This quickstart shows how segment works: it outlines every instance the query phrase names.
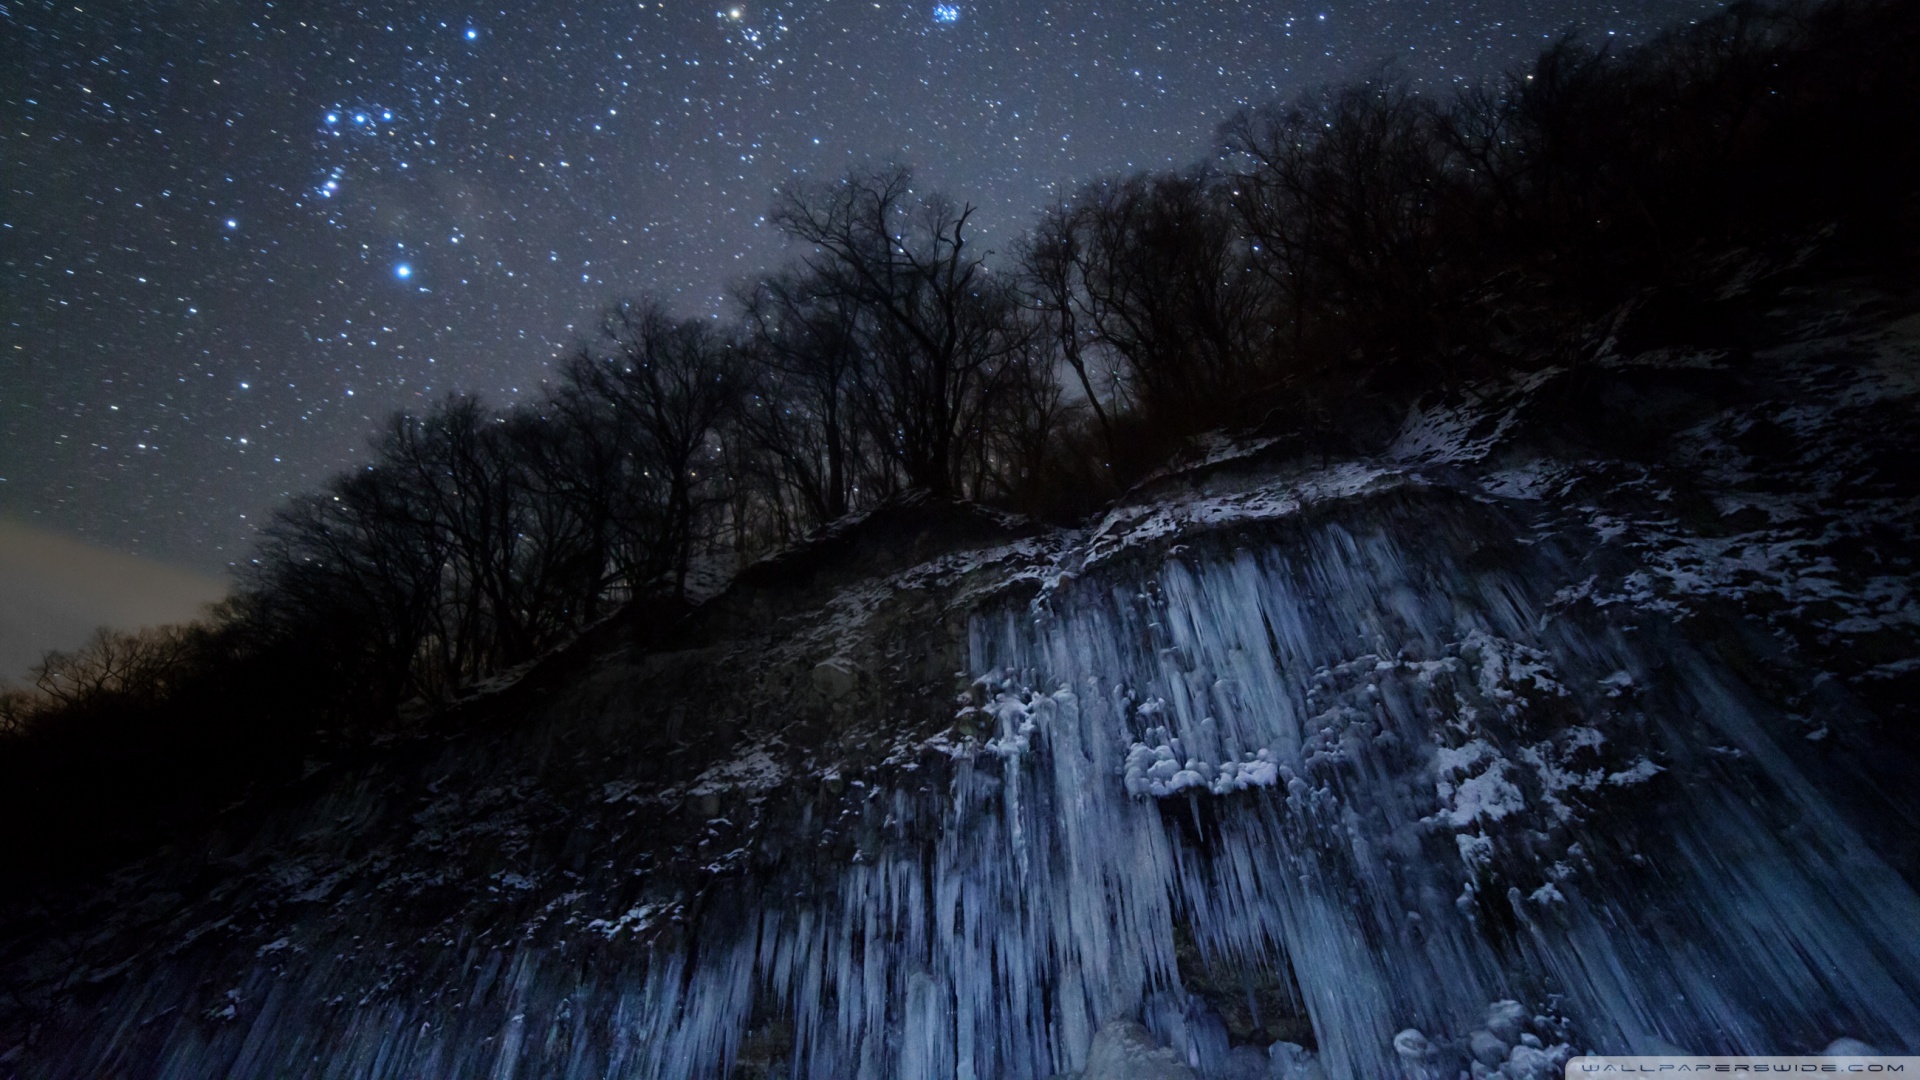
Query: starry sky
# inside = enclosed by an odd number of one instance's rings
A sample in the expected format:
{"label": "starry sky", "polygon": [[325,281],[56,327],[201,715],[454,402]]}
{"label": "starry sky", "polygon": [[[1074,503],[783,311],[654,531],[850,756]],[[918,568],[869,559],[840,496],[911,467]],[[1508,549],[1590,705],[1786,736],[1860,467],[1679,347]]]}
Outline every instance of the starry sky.
{"label": "starry sky", "polygon": [[797,177],[828,179],[858,164],[910,163],[933,186],[978,204],[986,246],[1006,245],[1040,207],[1096,175],[1186,164],[1208,155],[1216,124],[1234,109],[1391,65],[1428,90],[1498,70],[1576,24],[1592,37],[1627,43],[1716,6],[1704,0],[876,0],[579,0],[490,8],[437,1],[356,5],[325,0],[0,0],[0,515],[205,574],[222,574],[275,504],[357,460],[380,417],[461,390],[504,403],[531,394],[611,299],[656,293],[686,314],[724,311],[731,285],[782,259],[783,243],[764,219],[775,187]]}

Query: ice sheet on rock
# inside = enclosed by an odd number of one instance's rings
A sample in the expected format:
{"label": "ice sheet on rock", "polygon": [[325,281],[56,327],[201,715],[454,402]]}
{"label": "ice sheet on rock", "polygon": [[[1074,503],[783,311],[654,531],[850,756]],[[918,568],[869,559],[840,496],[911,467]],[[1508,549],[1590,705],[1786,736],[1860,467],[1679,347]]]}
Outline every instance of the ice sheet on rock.
{"label": "ice sheet on rock", "polygon": [[[938,736],[874,717],[877,766],[864,772],[830,759],[792,777],[765,746],[751,746],[687,782],[687,793],[753,792],[796,819],[776,874],[734,877],[683,898],[653,895],[639,866],[537,863],[526,818],[538,792],[517,781],[443,791],[402,811],[416,826],[407,854],[484,852],[512,866],[463,882],[445,866],[298,858],[279,862],[250,918],[198,919],[174,928],[170,949],[231,939],[247,976],[209,966],[178,986],[101,978],[104,1035],[57,1062],[60,1080],[136,1067],[157,1076],[688,1078],[727,1074],[761,1038],[793,1078],[1027,1080],[1085,1069],[1098,1032],[1137,1023],[1179,1063],[1212,1080],[1248,1063],[1186,981],[1196,957],[1296,986],[1318,1050],[1272,1044],[1269,1077],[1555,1077],[1574,1047],[1608,1052],[1813,1050],[1843,1036],[1920,1050],[1920,897],[1863,839],[1844,782],[1822,760],[1845,729],[1822,716],[1778,714],[1715,649],[1666,631],[1711,604],[1779,601],[1837,636],[1905,633],[1915,624],[1910,571],[1844,581],[1826,559],[1857,536],[1829,498],[1848,428],[1828,401],[1712,421],[1685,435],[1688,468],[1728,489],[1752,482],[1740,443],[1765,420],[1812,450],[1802,489],[1706,500],[1682,514],[1666,482],[1640,466],[1495,461],[1517,426],[1524,385],[1411,416],[1391,456],[1117,508],[1094,529],[954,554],[843,588],[758,659],[811,667],[866,654],[892,596],[952,589],[970,609],[963,716]],[[327,936],[315,914],[370,895],[358,916],[439,902],[465,887],[507,933],[409,944],[356,924]],[[1837,394],[1854,408],[1915,397],[1910,332],[1901,345]],[[565,811],[627,828],[638,786],[596,776]],[[737,871],[750,854],[721,822],[702,822],[692,863]],[[1908,677],[1914,661],[1880,652],[1830,684]],[[1209,529],[1234,538],[1162,558],[1170,546]],[[1699,360],[1675,354],[1598,362],[1672,368]],[[1905,511],[1861,500],[1847,511],[1883,523]],[[1421,479],[1472,470],[1451,499]],[[939,686],[934,725],[957,688]],[[1348,498],[1338,515],[1298,513]],[[1522,512],[1529,545],[1511,545]]]}
{"label": "ice sheet on rock", "polygon": [[[1677,733],[1618,715],[1635,670],[1675,666],[1675,657],[1638,655],[1629,639],[1540,638],[1541,611],[1517,605],[1502,619],[1462,626],[1454,592],[1478,593],[1492,583],[1375,537],[1358,538],[1330,530],[1304,552],[1167,566],[1146,589],[1084,589],[1052,599],[1043,619],[989,621],[975,632],[983,668],[1034,671],[1034,682],[1079,686],[1082,725],[1038,727],[1032,760],[1096,764],[1135,796],[1206,789],[1210,765],[1264,747],[1278,753],[1274,811],[1223,816],[1204,856],[1169,835],[1158,881],[1102,874],[1099,896],[1176,895],[1202,948],[1226,955],[1291,956],[1332,1075],[1382,1075],[1394,1066],[1393,1034],[1416,1020],[1435,1064],[1464,1065],[1484,1002],[1555,986],[1581,1036],[1595,1046],[1650,1046],[1661,1040],[1722,1047],[1774,1045],[1788,1029],[1810,1040],[1840,1012],[1885,1030],[1919,1031],[1920,952],[1903,939],[1896,956],[1880,951],[1920,909],[1911,889],[1882,864],[1834,894],[1828,851],[1864,852],[1833,812],[1812,815],[1829,839],[1810,848],[1752,838],[1767,833],[1738,789],[1681,795],[1651,754],[1686,753]],[[1581,841],[1590,823],[1622,821],[1657,804],[1658,827],[1677,837],[1659,872],[1676,885],[1668,897],[1593,875]],[[1729,696],[1706,660],[1681,657],[1677,675],[1682,705],[1746,745],[1765,743],[1749,705]],[[1088,820],[1110,830],[1118,820],[1077,783],[1054,794],[1082,811],[1022,832],[1027,844],[1088,835]],[[1887,996],[1861,989],[1813,990],[1817,956],[1868,965]],[[1566,1057],[1567,1043],[1538,1043],[1510,1049],[1504,1064],[1513,1075],[1548,1075]],[[1512,911],[1526,940],[1520,959],[1496,951],[1485,936],[1483,911]],[[1760,789],[1809,791],[1778,751],[1746,764]],[[1350,651],[1356,625],[1433,657],[1396,659]],[[1139,827],[1055,862],[1080,867],[1134,850]],[[1649,917],[1683,926],[1696,969],[1673,958],[1667,937],[1630,929]],[[1437,828],[1456,856],[1444,864],[1419,853]],[[1097,714],[1118,737],[1107,746],[1087,738],[1083,720]],[[1024,806],[1042,799],[1044,771],[1019,788]],[[1597,972],[1659,970],[1647,983]],[[1739,849],[1759,861],[1743,867],[1716,854]],[[1429,584],[1416,594],[1395,587],[1415,577]]]}
{"label": "ice sheet on rock", "polygon": [[[402,966],[325,1014],[332,1056],[349,1075],[542,1075],[679,1079],[725,1072],[768,1014],[786,1017],[781,1053],[792,1076],[1038,1078],[1086,1068],[1097,1031],[1138,1021],[1201,1077],[1225,1077],[1236,1060],[1216,1018],[1181,991],[1180,935],[1200,954],[1285,972],[1296,981],[1320,1048],[1268,1055],[1279,1076],[1391,1076],[1408,1063],[1454,1077],[1505,1048],[1500,1076],[1549,1077],[1574,1046],[1622,1052],[1673,1043],[1702,1051],[1825,1045],[1838,1030],[1902,1046],[1920,1031],[1920,899],[1858,839],[1707,657],[1543,616],[1545,602],[1513,570],[1466,567],[1447,545],[1325,526],[1287,548],[1173,562],[1142,578],[1083,578],[1053,593],[1038,614],[1023,602],[977,615],[968,632],[983,752],[952,757],[949,785],[921,794],[914,783],[856,788],[869,827],[849,863],[777,902],[708,911],[694,944],[674,932],[686,915],[655,900],[610,902],[558,930],[634,961],[583,983],[579,961],[534,938],[462,954],[453,1001],[392,993],[409,976]],[[274,970],[329,960],[261,937],[259,981],[193,1012],[159,1067],[183,1075],[313,1075],[305,1020]],[[447,796],[418,812],[437,844],[474,829],[510,839],[511,827],[488,823],[513,786]],[[772,754],[758,746],[703,773],[690,790],[760,789],[780,781]],[[1660,889],[1630,878],[1590,849],[1635,845]],[[1739,750],[1695,762],[1685,716]],[[1659,686],[1610,697],[1620,672],[1663,671]],[[288,873],[290,893],[314,888],[333,872],[319,866]],[[545,887],[532,873],[492,879],[503,896]],[[1248,781],[1212,794],[1232,764]]]}
{"label": "ice sheet on rock", "polygon": [[1122,552],[1142,547],[1185,532],[1270,520],[1296,514],[1304,507],[1348,497],[1409,481],[1404,472],[1365,462],[1343,462],[1329,467],[1276,480],[1269,484],[1220,495],[1163,499],[1146,505],[1125,504],[1109,512],[1087,539],[1081,572]]}

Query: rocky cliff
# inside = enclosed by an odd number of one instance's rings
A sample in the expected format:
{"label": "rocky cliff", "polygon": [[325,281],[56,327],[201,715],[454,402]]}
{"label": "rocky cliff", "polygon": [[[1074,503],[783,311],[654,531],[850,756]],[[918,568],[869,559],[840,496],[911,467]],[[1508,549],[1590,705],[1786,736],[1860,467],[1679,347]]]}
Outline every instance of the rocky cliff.
{"label": "rocky cliff", "polygon": [[1424,400],[1370,453],[1334,456],[1282,437],[1213,438],[1083,529],[1054,529],[969,506],[895,503],[748,570],[686,617],[629,612],[395,744],[312,770],[106,880],[11,901],[0,923],[0,1077],[856,1077],[1553,1077],[1576,1051],[1816,1052],[1840,1038],[1920,1052],[1920,797],[1916,796],[1920,517],[1920,297],[1881,282],[1844,283],[1633,305],[1528,376]]}

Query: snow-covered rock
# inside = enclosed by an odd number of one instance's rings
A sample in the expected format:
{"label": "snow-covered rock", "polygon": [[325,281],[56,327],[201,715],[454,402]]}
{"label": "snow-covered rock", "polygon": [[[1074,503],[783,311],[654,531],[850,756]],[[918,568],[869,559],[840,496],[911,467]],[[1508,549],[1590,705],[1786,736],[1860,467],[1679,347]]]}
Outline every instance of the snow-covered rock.
{"label": "snow-covered rock", "polygon": [[1084,1080],[1199,1080],[1195,1071],[1170,1048],[1156,1044],[1144,1026],[1132,1021],[1122,1020],[1106,1024],[1095,1033],[1087,1058]]}
{"label": "snow-covered rock", "polygon": [[[1884,326],[1892,298],[1792,296],[1741,329],[1741,368],[1605,351],[1580,365],[1423,403],[1391,447],[1341,462],[1216,441],[1080,529],[1049,529],[960,506],[896,505],[746,572],[692,615],[669,650],[646,651],[607,632],[593,654],[555,656],[479,702],[473,728],[349,763],[243,806],[177,847],[53,900],[0,908],[0,1078],[532,1076],[677,1080],[710,1075],[1027,1080],[1065,1074],[1216,1078],[1250,1069],[1264,1045],[1268,1078],[1557,1076],[1575,1046],[1609,1053],[1858,1050],[1837,1033],[1893,1050],[1920,1050],[1920,905],[1905,822],[1920,816],[1909,727],[1920,695],[1920,500],[1907,473],[1920,405],[1920,337]],[[1644,414],[1679,418],[1624,448],[1613,429]]]}

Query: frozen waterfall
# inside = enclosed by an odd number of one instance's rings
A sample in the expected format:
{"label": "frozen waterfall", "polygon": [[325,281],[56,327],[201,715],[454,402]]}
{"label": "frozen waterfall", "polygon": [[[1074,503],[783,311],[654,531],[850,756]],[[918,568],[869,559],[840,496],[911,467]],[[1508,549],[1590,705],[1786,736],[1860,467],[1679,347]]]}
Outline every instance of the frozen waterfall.
{"label": "frozen waterfall", "polygon": [[[173,1025],[154,1075],[366,1077],[724,1077],[758,1039],[794,1078],[1033,1080],[1080,1070],[1102,1025],[1136,1019],[1204,1077],[1549,1077],[1572,1052],[1809,1052],[1845,1035],[1891,1050],[1920,1048],[1920,898],[1873,850],[1838,790],[1848,779],[1789,750],[1784,726],[1720,660],[1666,623],[1548,587],[1571,577],[1549,544],[1513,545],[1494,510],[1391,495],[1342,524],[1289,522],[1193,540],[1169,555],[1108,557],[1026,595],[976,606],[966,630],[971,682],[951,736],[886,778],[857,785],[833,821],[793,822],[793,844],[831,828],[858,841],[851,861],[728,882],[678,929],[676,908],[644,905],[585,928],[613,944],[590,963],[532,932],[514,947],[429,948],[407,991],[342,1005],[328,990],[357,953],[317,958],[294,977],[269,974],[270,945],[232,996],[257,1003],[242,1024],[210,1025],[169,1009],[185,990],[137,983],[117,991],[101,1014],[128,1018],[71,1057],[69,1077],[123,1060],[148,1024]],[[1241,998],[1256,1029],[1274,1030],[1276,1008],[1311,1025],[1290,1042],[1233,1035],[1220,1011]],[[1194,971],[1219,969],[1245,984],[1196,993]],[[669,926],[644,947],[620,945],[651,926]],[[1496,541],[1513,557],[1475,554]]]}

